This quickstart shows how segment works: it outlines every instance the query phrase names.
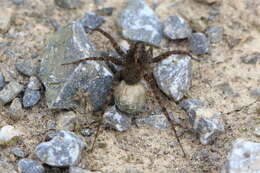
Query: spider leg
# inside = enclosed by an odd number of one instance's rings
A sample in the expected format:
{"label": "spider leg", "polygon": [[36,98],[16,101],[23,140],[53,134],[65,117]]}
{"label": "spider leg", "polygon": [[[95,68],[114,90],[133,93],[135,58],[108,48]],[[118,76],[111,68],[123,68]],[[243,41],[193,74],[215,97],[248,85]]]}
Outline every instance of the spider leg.
{"label": "spider leg", "polygon": [[196,58],[192,57],[194,56],[189,53],[189,52],[181,50],[171,50],[173,51],[169,51],[161,54],[162,55],[157,56],[152,59],[152,63],[156,63],[159,62],[164,59],[173,54],[187,55],[191,57],[191,59],[192,59],[196,61],[200,62],[200,60]]}
{"label": "spider leg", "polygon": [[96,28],[95,31],[97,31],[104,35],[108,40],[109,38],[109,40],[112,44],[112,45],[119,55],[125,58],[126,58],[126,54],[120,47],[115,40],[110,34],[99,28]]}
{"label": "spider leg", "polygon": [[186,157],[186,154],[183,147],[177,134],[176,127],[175,129],[175,125],[172,121],[167,110],[161,101],[160,94],[158,90],[157,89],[157,85],[152,75],[153,74],[148,74],[144,75],[144,78],[150,86],[155,97],[160,106],[161,107],[164,114],[167,120],[170,122],[172,129],[174,132],[175,137],[177,140],[183,153],[184,157]]}
{"label": "spider leg", "polygon": [[118,65],[123,65],[125,64],[121,61],[113,57],[90,57],[76,61],[67,63],[60,64],[63,65],[77,64],[87,61],[110,61],[115,64]]}

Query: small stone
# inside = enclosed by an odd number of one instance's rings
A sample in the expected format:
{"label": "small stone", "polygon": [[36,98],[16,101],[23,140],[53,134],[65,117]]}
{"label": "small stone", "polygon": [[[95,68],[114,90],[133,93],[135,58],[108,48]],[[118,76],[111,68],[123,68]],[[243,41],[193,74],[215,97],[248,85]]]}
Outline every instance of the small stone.
{"label": "small stone", "polygon": [[0,160],[0,167],[1,173],[17,173],[17,170],[16,172],[14,166],[6,161]]}
{"label": "small stone", "polygon": [[189,38],[189,45],[191,50],[193,54],[198,55],[200,55],[205,54],[210,52],[209,48],[209,44],[207,39],[205,35],[202,33],[193,33]]}
{"label": "small stone", "polygon": [[124,114],[118,111],[117,110],[115,106],[114,106],[107,109],[103,116],[104,118],[104,124],[105,124],[114,129],[118,131],[125,131],[131,127],[131,118]]}
{"label": "small stone", "polygon": [[260,159],[260,154],[259,156],[260,150],[260,143],[253,142],[242,139],[238,139],[233,142],[232,147],[232,151],[228,154],[228,159],[221,172],[222,173],[259,173],[260,167],[259,161]]}
{"label": "small stone", "polygon": [[37,77],[33,76],[31,78],[30,76],[29,82],[27,86],[27,88],[31,89],[32,90],[40,90],[41,84],[39,80],[38,81]]}
{"label": "small stone", "polygon": [[91,136],[93,133],[94,132],[90,129],[82,129],[80,132],[82,136]]}
{"label": "small stone", "polygon": [[9,30],[11,23],[11,19],[13,14],[13,10],[10,8],[2,8],[1,6],[0,11],[0,33],[5,33]]}
{"label": "small stone", "polygon": [[184,19],[177,15],[172,15],[174,16],[170,16],[164,23],[164,34],[169,38],[173,40],[179,39],[183,39],[188,38],[191,34],[191,29],[187,22]]}
{"label": "small stone", "polygon": [[121,28],[123,37],[130,40],[135,41],[141,41],[152,45],[159,46],[163,36],[163,28],[161,23],[159,19],[153,11],[146,3],[144,0],[127,0],[126,2],[126,6],[121,12],[118,18],[117,25]]}
{"label": "small stone", "polygon": [[0,131],[0,145],[5,144],[6,144],[12,140],[13,138],[18,137],[21,135],[21,132],[12,126],[11,125],[7,125],[3,127],[2,127]]}
{"label": "small stone", "polygon": [[76,167],[70,167],[69,169],[69,173],[102,173],[98,171],[92,172],[93,171],[88,171],[88,170]]}
{"label": "small stone", "polygon": [[241,57],[241,61],[246,64],[258,64],[256,63],[260,62],[260,52],[255,52],[252,54],[247,56]]}
{"label": "small stone", "polygon": [[192,64],[190,56],[172,55],[158,63],[154,69],[153,73],[159,87],[166,95],[172,98],[176,101],[178,101],[182,99],[184,95],[188,90],[191,84],[192,72]]}
{"label": "small stone", "polygon": [[24,116],[24,112],[22,108],[22,104],[19,98],[15,98],[12,102],[9,108],[8,112],[11,119],[15,120],[19,120]]}
{"label": "small stone", "polygon": [[79,0],[55,0],[56,5],[57,5],[62,8],[73,9],[73,8],[77,8],[81,5],[81,1]]}
{"label": "small stone", "polygon": [[224,124],[222,120],[220,112],[216,112],[206,106],[200,101],[196,99],[186,99],[181,102],[180,106],[188,113],[189,121],[193,131],[199,135],[201,144],[206,145],[214,141],[214,140],[219,134],[224,132]]}
{"label": "small stone", "polygon": [[89,12],[87,13],[86,13],[84,17],[80,19],[79,20],[82,25],[83,26],[85,30],[92,30],[99,27],[100,26],[105,22],[104,18],[96,14],[96,13]]}
{"label": "small stone", "polygon": [[260,88],[253,88],[255,89],[251,89],[250,94],[251,96],[256,97],[260,97]]}
{"label": "small stone", "polygon": [[258,137],[260,137],[260,127],[256,127],[254,131],[254,134]]}
{"label": "small stone", "polygon": [[19,158],[23,158],[27,156],[29,154],[25,152],[20,148],[19,147],[15,147],[11,149],[11,153],[15,155],[15,156]]}
{"label": "small stone", "polygon": [[5,104],[11,101],[23,90],[23,86],[17,82],[15,81],[11,81],[9,84],[5,85],[5,86],[0,92],[0,103],[3,102],[1,103]]}
{"label": "small stone", "polygon": [[66,167],[74,165],[78,163],[81,157],[82,151],[84,149],[85,145],[81,138],[74,134],[73,132],[63,130],[58,132],[56,136],[51,140],[47,142],[44,142],[40,144],[36,147],[35,152],[36,156],[43,162],[51,166],[62,167]]}
{"label": "small stone", "polygon": [[145,105],[146,97],[146,90],[144,86],[140,83],[138,83],[134,85],[127,85],[125,81],[121,81],[114,91],[114,98],[116,107],[121,111],[130,114],[134,114],[142,111]]}
{"label": "small stone", "polygon": [[23,159],[21,160],[17,163],[19,172],[22,173],[44,173],[45,171],[43,166],[38,162],[33,160],[27,159]]}
{"label": "small stone", "polygon": [[26,108],[31,107],[37,104],[41,98],[41,96],[40,91],[36,90],[31,90],[33,89],[26,88],[23,98],[23,106]]}
{"label": "small stone", "polygon": [[57,125],[56,128],[59,130],[68,130],[73,131],[75,126],[77,122],[77,115],[72,111],[68,112],[67,112],[63,114],[60,114],[57,121]]}
{"label": "small stone", "polygon": [[223,38],[223,33],[224,31],[222,27],[216,26],[211,26],[213,27],[209,27],[206,31],[206,33],[211,43],[215,43],[220,42]]}
{"label": "small stone", "polygon": [[37,59],[32,59],[34,60],[21,61],[21,60],[16,62],[15,66],[17,71],[24,75],[29,76],[33,76],[37,75],[39,67],[39,63]]}
{"label": "small stone", "polygon": [[5,79],[2,72],[0,72],[0,91],[6,84]]}
{"label": "small stone", "polygon": [[114,8],[112,7],[108,7],[106,8],[102,8],[97,10],[97,14],[101,15],[102,16],[111,16],[114,10]]}

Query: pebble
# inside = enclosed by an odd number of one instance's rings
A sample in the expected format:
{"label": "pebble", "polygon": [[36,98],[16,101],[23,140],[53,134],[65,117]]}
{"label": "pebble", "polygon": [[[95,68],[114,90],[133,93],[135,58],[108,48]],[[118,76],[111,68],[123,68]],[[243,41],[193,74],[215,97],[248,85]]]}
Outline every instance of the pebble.
{"label": "pebble", "polygon": [[164,23],[164,35],[169,38],[173,40],[179,39],[183,39],[188,38],[191,34],[191,29],[187,22],[181,17],[177,15],[172,15],[174,16],[170,16]]}
{"label": "pebble", "polygon": [[200,143],[204,145],[205,145],[209,144],[213,142],[217,136],[225,131],[224,126],[223,119],[222,121],[221,113],[217,112],[212,109],[209,108],[203,103],[199,100],[195,99],[186,99],[181,102],[180,105],[188,114],[190,124],[192,129],[195,133],[199,135]]}
{"label": "pebble", "polygon": [[2,127],[0,131],[0,145],[2,144],[6,144],[12,140],[13,138],[18,137],[21,135],[21,132],[17,129],[14,127],[10,125],[6,125]]}
{"label": "pebble", "polygon": [[10,8],[2,8],[1,6],[0,11],[0,33],[4,33],[8,32],[9,29],[11,24],[12,14],[13,16],[13,10]]}
{"label": "pebble", "polygon": [[3,74],[4,73],[0,72],[0,91],[6,84],[5,79]]}
{"label": "pebble", "polygon": [[19,173],[44,173],[45,171],[44,167],[38,162],[34,160],[26,159],[22,159],[17,163],[18,167]]}
{"label": "pebble", "polygon": [[254,134],[258,137],[260,137],[260,127],[256,127],[254,131]]}
{"label": "pebble", "polygon": [[81,3],[81,1],[79,0],[55,0],[56,5],[57,5],[62,8],[71,9],[80,7]]}
{"label": "pebble", "polygon": [[0,103],[1,101],[4,105],[5,104],[13,100],[23,89],[23,85],[22,85],[15,81],[12,81],[6,85],[5,86],[0,92]]}
{"label": "pebble", "polygon": [[82,129],[80,132],[82,136],[91,136],[94,132],[90,129]]}
{"label": "pebble", "polygon": [[79,19],[80,22],[83,26],[85,30],[89,31],[99,27],[105,22],[104,18],[95,13],[92,12],[88,12],[88,14],[87,12],[83,18]]}
{"label": "pebble", "polygon": [[68,112],[67,112],[63,114],[60,114],[57,120],[57,124],[56,128],[59,130],[68,130],[73,131],[78,119],[77,120],[77,115],[72,111]]}
{"label": "pebble", "polygon": [[51,166],[62,167],[66,167],[74,165],[78,163],[81,157],[82,151],[84,149],[85,145],[81,138],[72,132],[63,130],[58,132],[56,136],[50,140],[51,141],[41,143],[36,147],[35,152],[36,156],[43,162]]}
{"label": "pebble", "polygon": [[256,63],[260,62],[260,52],[255,52],[250,55],[245,56],[241,57],[241,61],[246,64],[258,64]]}
{"label": "pebble", "polygon": [[17,170],[16,172],[14,166],[6,161],[0,160],[0,167],[1,173],[17,173]]}
{"label": "pebble", "polygon": [[158,63],[154,69],[153,73],[159,87],[166,95],[172,98],[176,101],[178,101],[182,99],[184,95],[188,90],[191,84],[192,72],[192,64],[190,56],[172,55]]}
{"label": "pebble", "polygon": [[79,21],[75,21],[68,25],[67,25],[54,34],[50,39],[42,54],[38,56],[42,60],[38,76],[45,88],[45,96],[48,108],[51,109],[67,109],[77,107],[78,103],[75,99],[76,92],[80,89],[85,93],[88,94],[88,101],[93,107],[95,111],[101,109],[106,102],[106,97],[112,85],[113,75],[106,63],[99,61],[90,61],[76,65],[75,64],[65,65],[60,64],[76,61],[88,57],[98,56],[98,55],[84,30],[82,25]]}
{"label": "pebble", "polygon": [[23,106],[26,108],[28,108],[33,106],[37,104],[41,98],[41,95],[39,90],[33,90],[29,88],[26,88],[23,98]]}
{"label": "pebble", "polygon": [[233,143],[231,152],[229,153],[227,161],[222,170],[221,173],[259,173],[260,167],[259,160],[260,162],[260,143],[249,141],[242,139],[236,139]]}
{"label": "pebble", "polygon": [[118,17],[117,23],[121,30],[123,37],[126,39],[134,41],[141,41],[152,45],[159,46],[161,41],[163,37],[163,27],[159,19],[153,11],[146,3],[144,0],[127,0],[126,2],[126,6],[121,12]]}
{"label": "pebble", "polygon": [[33,76],[37,75],[39,67],[39,63],[37,59],[32,59],[34,60],[25,60],[27,61],[23,60],[17,61],[15,65],[17,71],[22,74],[26,76]]}
{"label": "pebble", "polygon": [[32,90],[40,90],[41,86],[41,84],[37,77],[33,76],[31,78],[30,76],[29,82],[27,86],[27,88],[31,89]]}
{"label": "pebble", "polygon": [[108,125],[109,127],[121,132],[124,131],[125,131],[131,127],[131,118],[128,116],[118,111],[115,106],[111,106],[113,107],[108,108],[105,112],[103,116],[104,118],[104,124]]}
{"label": "pebble", "polygon": [[76,167],[70,167],[69,169],[69,173],[102,173],[98,171],[93,172],[88,170]]}
{"label": "pebble", "polygon": [[20,148],[18,147],[13,147],[15,148],[12,148],[10,152],[15,155],[15,156],[19,158],[23,158],[27,156],[29,154],[25,152]]}
{"label": "pebble", "polygon": [[102,16],[111,16],[112,15],[115,8],[111,7],[106,7],[108,8],[102,8],[97,10],[97,14],[101,15]]}
{"label": "pebble", "polygon": [[12,102],[8,110],[9,115],[12,120],[21,120],[19,119],[23,118],[24,114],[23,107],[22,109],[22,104],[19,98],[15,98]]}
{"label": "pebble", "polygon": [[191,50],[193,54],[198,55],[200,55],[205,54],[210,52],[208,40],[204,34],[202,33],[193,33],[189,38],[189,45]]}
{"label": "pebble", "polygon": [[206,33],[211,43],[215,43],[220,42],[223,38],[224,29],[221,27],[217,26],[214,26],[207,28]]}

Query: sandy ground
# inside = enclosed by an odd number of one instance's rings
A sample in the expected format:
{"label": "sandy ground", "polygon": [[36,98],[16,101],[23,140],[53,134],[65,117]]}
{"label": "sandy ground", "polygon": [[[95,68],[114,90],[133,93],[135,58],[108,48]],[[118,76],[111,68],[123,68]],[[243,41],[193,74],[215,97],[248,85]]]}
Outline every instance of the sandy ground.
{"label": "sandy ground", "polygon": [[[260,142],[260,138],[253,136],[254,128],[260,125],[260,103],[256,102],[257,98],[250,95],[251,89],[260,87],[260,64],[246,64],[241,62],[241,57],[260,51],[260,4],[253,0],[224,0],[220,6],[210,6],[189,0],[147,0],[151,7],[154,2],[158,2],[155,12],[163,21],[170,15],[177,13],[184,14],[195,30],[202,31],[209,26],[217,25],[224,28],[224,39],[219,43],[211,45],[211,55],[200,57],[203,61],[199,63],[193,62],[193,84],[188,94],[193,98],[197,98],[207,103],[217,111],[222,112],[226,130],[224,134],[220,135],[213,144],[204,146],[198,140],[192,133],[186,133],[180,138],[189,158],[184,158],[171,130],[159,130],[144,126],[138,128],[134,127],[123,133],[104,129],[98,138],[97,146],[93,153],[84,152],[80,166],[93,170],[100,170],[107,173],[125,172],[129,168],[135,168],[145,173],[196,173],[207,172],[214,173],[219,172],[225,161],[232,142],[239,137]],[[119,41],[123,40],[115,25],[115,19],[122,6],[122,0],[110,0],[98,5],[91,0],[87,0],[79,9],[71,10],[62,9],[55,6],[52,0],[25,0],[24,5],[16,6],[9,1],[0,0],[1,6],[13,10],[13,20],[9,33],[0,35],[0,41],[8,44],[0,49],[0,68],[8,80],[15,79],[25,84],[29,79],[17,73],[14,67],[15,59],[29,59],[39,54],[54,29],[49,20],[56,20],[59,24],[64,25],[83,16],[85,12],[94,11],[99,7],[116,7],[112,16],[105,17],[106,23],[101,27],[110,32]],[[48,127],[55,122],[59,112],[47,110],[44,98],[38,105],[30,109],[25,109],[24,118],[18,121],[11,120],[4,111],[8,106],[4,106],[0,120],[0,127],[10,124],[21,129],[25,133],[18,145],[30,153],[29,157],[34,158],[33,151],[36,145],[43,140]],[[178,43],[164,39],[161,44],[161,49],[156,50],[155,54],[170,49],[178,48],[187,49],[187,42]],[[92,38],[99,50],[111,50],[108,41],[95,34]],[[215,8],[219,9],[219,14],[214,21],[204,21]],[[184,119],[186,115],[173,103],[169,103],[171,109]],[[8,154],[8,147],[3,150],[15,165],[15,158]],[[84,138],[89,145],[93,137]],[[233,46],[229,45],[235,41],[239,42]],[[177,128],[180,132],[186,129]]]}

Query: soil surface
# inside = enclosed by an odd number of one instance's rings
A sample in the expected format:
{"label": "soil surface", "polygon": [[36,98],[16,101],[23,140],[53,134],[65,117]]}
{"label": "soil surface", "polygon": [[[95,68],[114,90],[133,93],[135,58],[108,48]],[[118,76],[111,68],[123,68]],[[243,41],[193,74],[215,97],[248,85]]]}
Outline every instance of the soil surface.
{"label": "soil surface", "polygon": [[[210,26],[221,26],[224,30],[223,40],[215,44],[211,44],[211,54],[198,57],[203,60],[199,63],[193,61],[193,75],[192,86],[188,94],[193,98],[197,98],[208,104],[218,112],[222,112],[225,125],[225,132],[216,138],[213,144],[203,146],[199,141],[196,136],[182,128],[177,128],[178,132],[185,132],[180,138],[188,157],[183,159],[180,148],[171,130],[159,130],[146,126],[134,127],[124,132],[118,132],[104,128],[98,137],[95,150],[91,153],[85,151],[79,166],[91,170],[96,170],[108,173],[127,172],[127,168],[133,171],[134,168],[144,173],[197,173],[206,172],[215,173],[220,172],[231,148],[231,142],[238,138],[243,138],[253,141],[260,142],[260,138],[255,136],[253,132],[255,128],[260,126],[260,104],[256,96],[251,94],[252,89],[260,88],[260,61],[253,64],[247,64],[242,62],[243,57],[249,56],[256,52],[260,52],[260,3],[253,0],[230,0],[220,1],[216,4],[210,5],[192,0],[147,0],[147,3],[151,6],[162,21],[171,15],[178,13],[186,19],[195,31],[203,32]],[[56,22],[62,26],[84,16],[85,12],[93,12],[102,7],[115,7],[112,16],[105,16],[106,23],[101,27],[110,33],[120,42],[124,40],[115,24],[118,14],[123,7],[123,0],[108,0],[101,3],[96,3],[91,0],[85,0],[82,6],[76,9],[63,9],[55,5],[53,0],[24,0],[23,5],[15,5],[11,1],[1,0],[0,4],[1,8],[7,8],[11,10],[13,16],[9,32],[0,35],[0,69],[4,74],[7,81],[16,80],[26,85],[29,78],[21,75],[15,69],[14,63],[19,59],[31,59],[40,54],[50,35],[56,30],[52,23]],[[0,127],[8,124],[19,128],[24,134],[18,145],[30,154],[28,158],[35,158],[34,151],[36,145],[43,141],[49,126],[56,123],[57,115],[63,112],[48,110],[43,97],[39,104],[29,109],[24,109],[24,117],[18,121],[11,120],[6,112],[9,105],[4,106],[0,118]],[[156,55],[169,49],[188,49],[186,41],[176,42],[165,38],[161,43],[160,48],[155,50]],[[111,44],[99,34],[93,34],[91,39],[99,51],[112,51]],[[181,118],[185,120],[186,114],[174,103],[168,103],[167,107]],[[6,147],[3,151],[12,161],[15,166],[16,158],[8,154],[10,148]],[[85,142],[90,146],[93,136],[85,138]],[[208,20],[209,16],[213,19]]]}

